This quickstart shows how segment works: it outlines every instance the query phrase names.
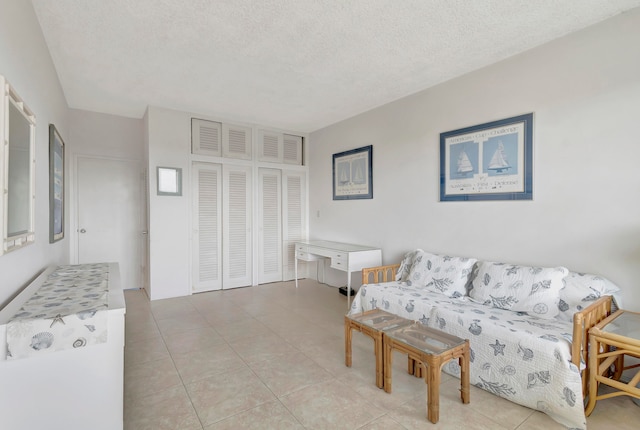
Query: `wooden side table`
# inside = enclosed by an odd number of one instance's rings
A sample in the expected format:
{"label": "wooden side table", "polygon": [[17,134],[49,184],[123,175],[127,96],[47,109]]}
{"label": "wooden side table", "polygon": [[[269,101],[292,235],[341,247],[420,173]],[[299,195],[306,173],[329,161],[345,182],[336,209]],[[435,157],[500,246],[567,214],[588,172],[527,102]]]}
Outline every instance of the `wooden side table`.
{"label": "wooden side table", "polygon": [[411,325],[385,331],[383,335],[384,361],[383,365],[384,377],[384,388],[386,392],[391,393],[392,387],[392,358],[394,349],[407,354],[409,358],[409,372],[412,373],[412,362],[415,362],[413,370],[418,371],[415,365],[419,363],[420,367],[425,369],[422,373],[428,386],[427,393],[427,418],[433,423],[437,423],[439,419],[439,390],[442,366],[451,360],[458,359],[461,370],[461,398],[464,405],[470,402],[470,382],[469,378],[470,356],[469,340],[462,339],[433,328],[430,328],[419,323],[415,323]]}
{"label": "wooden side table", "polygon": [[[640,371],[636,373],[627,384],[618,380],[624,370],[640,367],[640,363],[624,367],[624,355],[640,358],[640,314],[623,310],[619,310],[593,327],[589,331],[589,400],[585,412],[586,416],[590,415],[595,407],[596,401],[618,396],[625,395],[640,399],[640,390],[637,386],[640,382]],[[605,394],[598,395],[598,387],[600,383],[614,388],[618,391]],[[610,377],[610,369],[613,364],[616,368],[614,374]]]}
{"label": "wooden side table", "polygon": [[383,331],[410,324],[413,322],[406,319],[376,308],[359,314],[345,316],[345,365],[350,368],[352,364],[352,330],[355,329],[370,337],[374,340],[374,349],[376,360],[376,386],[383,389]]}

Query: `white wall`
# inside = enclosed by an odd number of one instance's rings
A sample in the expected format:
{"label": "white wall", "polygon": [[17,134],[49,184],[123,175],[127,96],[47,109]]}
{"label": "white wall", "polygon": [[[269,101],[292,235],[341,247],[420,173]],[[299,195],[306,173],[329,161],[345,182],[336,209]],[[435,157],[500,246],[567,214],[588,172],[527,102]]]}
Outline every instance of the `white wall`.
{"label": "white wall", "polygon": [[[49,198],[48,131],[49,123],[54,123],[63,139],[67,140],[69,133],[67,104],[34,11],[31,2],[22,0],[3,0],[0,15],[0,73],[7,79],[27,105],[36,114],[36,164],[35,243],[4,255],[0,257],[0,309],[33,278],[48,265],[69,263],[69,239],[66,233],[64,239],[54,244],[49,244]],[[65,232],[69,232],[68,216],[65,225]],[[68,215],[69,202],[66,198],[65,210]],[[70,159],[66,156],[67,166]]]}
{"label": "white wall", "polygon": [[[149,266],[150,286],[149,291],[151,300],[189,295],[191,291],[190,284],[190,245],[191,241],[190,198],[190,176],[191,114],[149,106],[146,112],[148,144],[149,194]],[[182,196],[157,196],[156,170],[157,166],[182,168],[183,181]]]}
{"label": "white wall", "polygon": [[[640,57],[637,53],[640,36],[640,9],[632,11],[512,58],[310,134],[310,237],[381,246],[385,264],[397,263],[404,252],[419,247],[432,252],[475,257],[482,259],[544,266],[563,265],[573,270],[604,275],[623,288],[626,308],[640,312],[640,190],[638,122],[640,117]],[[501,202],[439,202],[439,133],[534,111],[534,200]],[[331,154],[373,144],[374,199],[358,201],[332,201]],[[331,281],[345,283],[343,274],[329,273]]]}
{"label": "white wall", "polygon": [[69,126],[70,130],[68,142],[70,157],[77,154],[101,157],[121,158],[132,160],[144,160],[144,125],[143,120],[74,109],[69,109]]}

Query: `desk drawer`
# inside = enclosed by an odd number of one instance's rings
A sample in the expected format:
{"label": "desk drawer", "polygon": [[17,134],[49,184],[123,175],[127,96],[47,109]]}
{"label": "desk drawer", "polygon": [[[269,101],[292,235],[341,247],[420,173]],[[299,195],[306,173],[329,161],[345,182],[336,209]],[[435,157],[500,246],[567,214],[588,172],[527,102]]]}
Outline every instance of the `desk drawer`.
{"label": "desk drawer", "polygon": [[301,251],[296,250],[296,257],[298,260],[307,261],[315,261],[319,260],[324,257],[322,257],[317,255],[311,254],[307,252]]}
{"label": "desk drawer", "polygon": [[338,270],[347,271],[348,269],[348,260],[347,255],[342,255],[338,257],[331,258],[331,267]]}

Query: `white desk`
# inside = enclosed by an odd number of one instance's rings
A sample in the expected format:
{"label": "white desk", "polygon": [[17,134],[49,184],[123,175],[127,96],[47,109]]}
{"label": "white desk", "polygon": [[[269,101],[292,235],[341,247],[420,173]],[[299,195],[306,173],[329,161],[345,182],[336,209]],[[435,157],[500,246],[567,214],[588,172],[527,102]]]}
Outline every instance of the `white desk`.
{"label": "white desk", "polygon": [[307,261],[316,261],[326,257],[331,260],[330,267],[342,271],[347,272],[347,301],[350,302],[351,290],[351,273],[365,268],[379,266],[382,264],[381,255],[381,249],[377,248],[359,245],[328,241],[316,240],[295,242],[295,273],[296,289],[298,286],[298,260]]}

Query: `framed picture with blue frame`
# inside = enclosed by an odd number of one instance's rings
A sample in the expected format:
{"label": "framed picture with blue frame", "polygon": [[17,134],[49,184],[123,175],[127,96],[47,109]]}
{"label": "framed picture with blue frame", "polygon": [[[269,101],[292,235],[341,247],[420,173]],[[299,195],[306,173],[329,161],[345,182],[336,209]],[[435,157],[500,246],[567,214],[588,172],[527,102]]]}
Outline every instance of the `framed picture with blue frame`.
{"label": "framed picture with blue frame", "polygon": [[372,171],[372,145],[363,147],[334,154],[333,153],[332,165],[333,187],[333,200],[373,199]]}
{"label": "framed picture with blue frame", "polygon": [[533,113],[512,117],[451,131],[440,134],[440,201],[528,200],[532,200],[532,159]]}
{"label": "framed picture with blue frame", "polygon": [[50,210],[49,221],[50,229],[49,242],[54,243],[64,238],[64,205],[64,195],[65,166],[64,143],[54,124],[49,124],[49,130],[49,212]]}

